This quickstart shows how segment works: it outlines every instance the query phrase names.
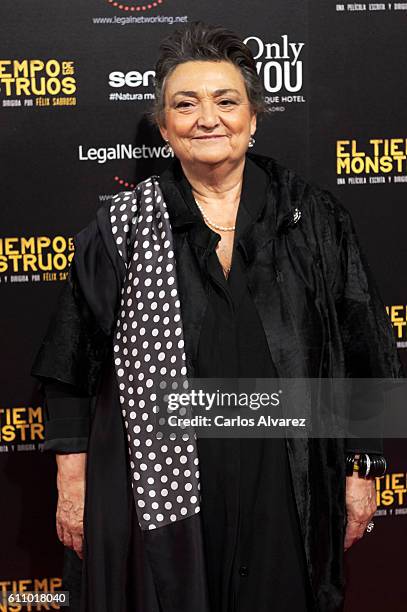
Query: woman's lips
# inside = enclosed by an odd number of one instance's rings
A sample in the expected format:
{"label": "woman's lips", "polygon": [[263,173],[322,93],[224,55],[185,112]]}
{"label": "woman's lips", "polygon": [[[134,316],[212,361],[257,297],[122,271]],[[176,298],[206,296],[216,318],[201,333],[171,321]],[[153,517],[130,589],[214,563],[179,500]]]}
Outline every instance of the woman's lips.
{"label": "woman's lips", "polygon": [[214,136],[210,136],[194,137],[194,139],[207,140],[217,139],[227,137],[224,135],[218,135]]}

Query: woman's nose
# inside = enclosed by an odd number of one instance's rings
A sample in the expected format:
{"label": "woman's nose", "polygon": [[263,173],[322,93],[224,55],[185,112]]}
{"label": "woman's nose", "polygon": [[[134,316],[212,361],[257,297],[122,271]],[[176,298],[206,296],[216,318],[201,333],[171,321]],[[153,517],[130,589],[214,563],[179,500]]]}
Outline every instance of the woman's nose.
{"label": "woman's nose", "polygon": [[219,122],[219,118],[218,116],[216,104],[209,102],[205,101],[201,103],[200,110],[200,114],[198,120],[198,125],[201,127],[212,128],[216,126]]}

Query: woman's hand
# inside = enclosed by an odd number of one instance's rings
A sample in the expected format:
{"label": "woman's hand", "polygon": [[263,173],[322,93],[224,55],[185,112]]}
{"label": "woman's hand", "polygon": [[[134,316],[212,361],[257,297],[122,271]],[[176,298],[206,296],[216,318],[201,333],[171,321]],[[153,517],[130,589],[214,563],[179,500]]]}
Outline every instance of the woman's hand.
{"label": "woman's hand", "polygon": [[57,478],[58,496],[58,500],[56,516],[56,526],[59,539],[66,546],[73,549],[82,560],[84,503],[85,497],[86,463],[87,453],[73,453],[71,454],[57,454],[56,457],[58,468]]}
{"label": "woman's hand", "polygon": [[355,542],[362,538],[368,525],[377,509],[376,498],[375,479],[365,479],[358,476],[357,471],[351,476],[346,477],[346,499],[347,521],[344,545],[344,551],[348,550]]}

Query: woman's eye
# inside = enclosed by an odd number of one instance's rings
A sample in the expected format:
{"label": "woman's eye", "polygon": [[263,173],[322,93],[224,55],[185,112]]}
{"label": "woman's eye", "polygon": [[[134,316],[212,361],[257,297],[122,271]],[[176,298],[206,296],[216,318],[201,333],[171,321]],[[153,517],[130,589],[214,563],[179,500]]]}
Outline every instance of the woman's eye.
{"label": "woman's eye", "polygon": [[234,100],[224,99],[220,101],[220,104],[223,106],[234,105],[237,103]]}
{"label": "woman's eye", "polygon": [[176,108],[187,108],[192,105],[192,102],[191,102],[183,101],[185,102],[181,102],[176,105]]}

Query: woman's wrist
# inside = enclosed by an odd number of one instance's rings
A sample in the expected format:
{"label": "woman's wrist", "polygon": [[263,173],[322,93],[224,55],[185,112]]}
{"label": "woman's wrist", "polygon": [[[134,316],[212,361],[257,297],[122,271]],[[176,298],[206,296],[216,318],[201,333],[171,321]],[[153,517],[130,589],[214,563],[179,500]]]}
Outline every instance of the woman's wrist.
{"label": "woman's wrist", "polygon": [[352,476],[356,474],[361,478],[368,479],[372,479],[384,476],[387,469],[387,462],[384,456],[379,454],[357,453],[348,452],[346,456],[346,476]]}
{"label": "woman's wrist", "polygon": [[56,459],[58,470],[58,476],[74,478],[83,478],[86,466],[87,454],[88,453],[82,452],[80,453],[56,454]]}

